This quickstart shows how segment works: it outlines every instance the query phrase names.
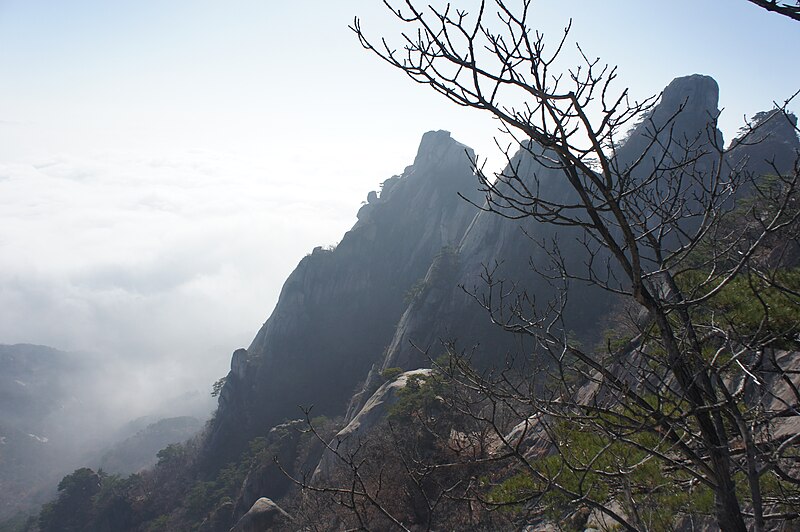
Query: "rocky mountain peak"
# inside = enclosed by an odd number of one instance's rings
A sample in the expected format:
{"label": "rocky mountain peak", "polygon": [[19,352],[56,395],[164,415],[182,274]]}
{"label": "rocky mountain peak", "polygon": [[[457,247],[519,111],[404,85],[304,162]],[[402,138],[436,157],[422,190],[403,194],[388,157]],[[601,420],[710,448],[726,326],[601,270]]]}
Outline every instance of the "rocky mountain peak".
{"label": "rocky mountain peak", "polygon": [[796,136],[795,129],[797,125],[797,117],[791,113],[784,114],[780,110],[774,109],[772,110],[759,112],[754,115],[752,120],[755,126],[769,123],[768,127],[770,131],[787,136]]}
{"label": "rocky mountain peak", "polygon": [[707,114],[714,117],[718,114],[719,87],[716,81],[710,76],[697,74],[679,77],[668,84],[662,93],[660,106],[666,110],[676,109],[681,105],[685,105],[684,112],[688,114]]}
{"label": "rocky mountain peak", "polygon": [[785,145],[791,148],[797,148],[800,144],[796,131],[797,117],[791,113],[785,113],[779,109],[774,109],[767,111],[762,111],[755,114],[750,121],[749,126],[741,129],[737,138],[732,141],[729,149],[734,149],[741,144],[753,144],[767,140]]}
{"label": "rocky mountain peak", "polygon": [[722,133],[716,128],[716,120],[720,112],[718,108],[719,88],[717,82],[709,76],[696,74],[673,79],[662,92],[657,103],[629,133],[618,150],[616,158],[621,168],[631,165],[637,165],[637,174],[643,176],[655,171],[654,162],[660,159],[666,147],[683,158],[699,157],[697,170],[708,171],[713,166],[715,158],[710,153],[723,147]]}
{"label": "rocky mountain peak", "polygon": [[[474,356],[473,363],[483,356],[488,365],[500,353],[518,349],[504,332],[492,323],[484,309],[464,291],[474,292],[480,300],[489,289],[483,281],[484,265],[491,265],[495,279],[513,281],[517,295],[524,293],[539,301],[549,301],[553,296],[550,286],[531,271],[531,263],[543,270],[552,258],[529,235],[542,242],[559,237],[559,247],[571,269],[578,272],[587,259],[578,237],[567,228],[541,224],[530,218],[512,222],[491,213],[482,212],[477,214],[457,248],[453,268],[443,268],[443,260],[433,263],[411,303],[403,314],[380,369],[400,367],[408,371],[428,364],[428,350],[436,357],[442,339],[457,339],[461,345],[491,345],[492,349]],[[661,156],[664,146],[674,146],[677,151],[702,149],[711,140],[721,146],[721,133],[715,128],[719,91],[716,81],[708,76],[697,74],[674,79],[664,90],[658,102],[633,130],[617,152],[620,168],[629,167],[638,176],[648,176]],[[555,203],[570,204],[573,191],[560,170],[544,162],[548,157],[547,150],[539,146],[527,145],[510,162],[519,177],[534,186],[541,196]],[[609,302],[607,295],[591,286],[580,287],[582,301],[569,309],[570,320],[566,327],[582,331],[588,344],[596,340],[600,333],[602,316]],[[447,139],[445,132],[430,132],[422,144],[444,143]],[[363,393],[356,396],[348,413],[348,420],[354,416],[368,395]],[[379,380],[376,371],[367,380],[364,390],[373,389]],[[697,167],[713,164],[712,157],[698,158]],[[652,142],[656,135],[664,142]]]}
{"label": "rocky mountain peak", "polygon": [[746,166],[748,171],[756,177],[764,175],[791,171],[797,159],[800,155],[800,141],[796,131],[797,117],[790,113],[785,113],[778,109],[766,110],[755,114],[750,121],[749,125],[740,130],[739,135],[731,143],[726,154],[726,159],[734,172]]}
{"label": "rocky mountain peak", "polygon": [[423,135],[414,164],[400,174],[383,182],[380,194],[372,191],[358,213],[358,221],[336,247],[318,248],[303,259],[285,283],[274,311],[247,349],[234,352],[230,373],[223,387],[207,450],[219,462],[237,455],[251,438],[265,427],[302,414],[297,405],[315,404],[314,414],[342,415],[354,390],[373,364],[379,363],[405,307],[404,296],[424,275],[440,250],[458,245],[476,210],[459,195],[476,201],[480,197],[470,164],[471,151],[451,137],[448,131],[432,131]]}
{"label": "rocky mountain peak", "polygon": [[438,167],[447,167],[451,166],[469,168],[470,160],[474,160],[474,151],[470,148],[451,138],[450,132],[443,130],[426,132],[422,137],[413,166],[417,172],[434,169]]}

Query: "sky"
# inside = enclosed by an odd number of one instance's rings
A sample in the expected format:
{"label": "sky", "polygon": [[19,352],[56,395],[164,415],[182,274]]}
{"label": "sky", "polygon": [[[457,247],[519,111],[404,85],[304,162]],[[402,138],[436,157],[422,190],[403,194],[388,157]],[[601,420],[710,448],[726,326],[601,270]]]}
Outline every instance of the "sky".
{"label": "sky", "polygon": [[[212,382],[227,372],[232,351],[247,346],[276,303],[282,283],[300,259],[316,246],[335,244],[349,228],[368,192],[412,162],[423,132],[442,128],[489,159],[489,169],[500,170],[494,139],[497,125],[488,116],[455,106],[365,52],[347,26],[358,16],[367,35],[397,43],[401,28],[378,0],[225,0],[70,0],[0,0],[0,343],[35,343],[100,354],[119,368],[120,387],[133,397],[164,398],[190,390],[210,391]],[[574,57],[576,41],[587,54],[619,67],[619,87],[628,87],[635,99],[657,94],[673,77],[695,73],[711,74],[720,84],[721,128],[729,141],[744,119],[800,89],[796,52],[800,43],[800,24],[757,8],[744,0],[642,1],[535,1],[531,24],[553,40],[572,18],[566,58]]]}

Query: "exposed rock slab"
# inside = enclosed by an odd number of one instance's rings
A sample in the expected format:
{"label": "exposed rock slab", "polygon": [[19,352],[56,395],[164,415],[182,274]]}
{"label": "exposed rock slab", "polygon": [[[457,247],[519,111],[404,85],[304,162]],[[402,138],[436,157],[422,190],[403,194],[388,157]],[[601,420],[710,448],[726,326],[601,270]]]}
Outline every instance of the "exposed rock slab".
{"label": "exposed rock slab", "polygon": [[[369,437],[370,432],[387,416],[389,408],[398,401],[398,391],[404,388],[411,377],[423,377],[431,374],[432,369],[418,369],[411,371],[405,372],[380,386],[365,403],[358,413],[336,436],[329,445],[343,456],[356,449],[363,440]],[[323,482],[330,477],[336,468],[338,459],[335,453],[330,451],[325,451],[315,472],[313,478],[314,482]]]}
{"label": "exposed rock slab", "polygon": [[264,497],[257,500],[250,509],[237,523],[229,532],[263,532],[273,527],[285,524],[291,520],[289,515],[269,498]]}

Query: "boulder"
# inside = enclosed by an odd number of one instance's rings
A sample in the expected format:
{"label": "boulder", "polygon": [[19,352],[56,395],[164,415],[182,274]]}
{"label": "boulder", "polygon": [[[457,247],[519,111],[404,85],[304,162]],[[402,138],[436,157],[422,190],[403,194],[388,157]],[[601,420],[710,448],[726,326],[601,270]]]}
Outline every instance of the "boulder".
{"label": "boulder", "polygon": [[263,497],[255,501],[250,509],[236,524],[229,532],[262,532],[276,526],[287,524],[291,519],[289,515],[269,498]]}
{"label": "boulder", "polygon": [[[345,453],[356,448],[360,442],[369,437],[370,432],[387,416],[389,407],[398,401],[398,391],[405,388],[409,378],[413,376],[426,376],[432,373],[432,369],[418,369],[402,373],[394,379],[383,384],[374,392],[357,414],[334,438],[329,447],[335,449],[340,453]],[[332,475],[336,468],[337,458],[333,452],[326,449],[312,478],[313,482],[323,482]]]}
{"label": "boulder", "polygon": [[263,463],[257,464],[250,470],[244,481],[235,506],[234,519],[241,517],[250,510],[257,500],[266,497],[277,499],[285,495],[291,484],[290,480],[271,459],[272,456],[276,457],[281,465],[291,472],[297,453],[297,448],[301,435],[301,431],[307,426],[304,420],[298,419],[275,426],[267,434],[264,446],[270,450],[270,459]]}

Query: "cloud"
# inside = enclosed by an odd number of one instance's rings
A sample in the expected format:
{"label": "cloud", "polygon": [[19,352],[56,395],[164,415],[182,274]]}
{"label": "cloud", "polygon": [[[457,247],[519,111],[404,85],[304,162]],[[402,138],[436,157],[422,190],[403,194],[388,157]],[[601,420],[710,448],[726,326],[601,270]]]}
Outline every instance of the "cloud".
{"label": "cloud", "polygon": [[236,348],[247,345],[272,309],[284,279],[302,256],[315,246],[335,242],[352,223],[358,203],[324,180],[313,183],[289,180],[260,165],[213,154],[193,153],[170,157],[138,157],[120,153],[91,158],[64,156],[0,166],[0,231],[0,343],[30,342],[100,354],[119,369],[118,397],[171,396],[200,388],[206,394],[214,380],[227,372],[230,354]]}

